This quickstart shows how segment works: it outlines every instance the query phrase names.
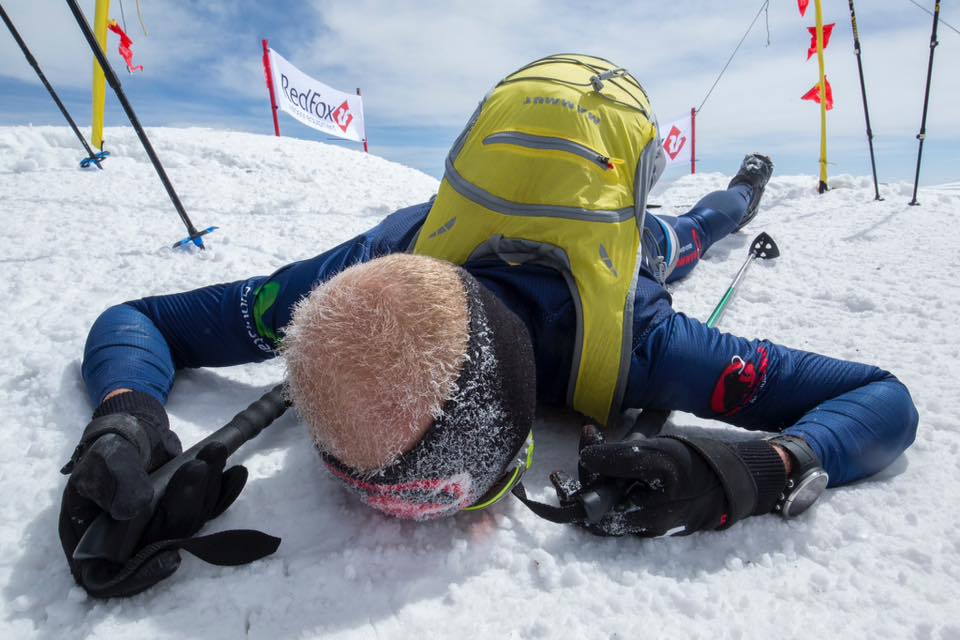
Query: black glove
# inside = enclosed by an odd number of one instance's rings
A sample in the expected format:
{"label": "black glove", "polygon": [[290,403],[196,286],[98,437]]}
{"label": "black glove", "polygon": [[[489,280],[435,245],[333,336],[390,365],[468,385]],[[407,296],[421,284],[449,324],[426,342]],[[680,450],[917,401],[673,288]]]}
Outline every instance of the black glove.
{"label": "black glove", "polygon": [[179,441],[169,429],[166,414],[158,401],[144,392],[127,392],[111,398],[98,407],[71,459],[61,471],[71,474],[63,495],[59,524],[61,542],[74,578],[94,597],[109,597],[134,595],[171,575],[180,566],[179,550],[198,539],[186,541],[208,520],[216,517],[236,499],[245,484],[247,473],[244,467],[234,467],[224,473],[227,450],[217,442],[208,446],[175,473],[136,546],[137,552],[124,566],[104,560],[75,560],[72,553],[90,524],[104,510],[117,520],[126,520],[144,515],[151,506],[153,491],[148,474],[178,454],[181,449]]}
{"label": "black glove", "polygon": [[580,482],[558,471],[551,477],[563,507],[575,504],[602,483],[616,483],[621,497],[612,509],[596,522],[579,521],[580,525],[596,534],[617,536],[629,533],[645,537],[668,535],[685,535],[701,530],[726,528],[744,517],[771,512],[786,483],[785,466],[776,451],[768,442],[761,440],[727,443],[708,438],[671,435],[603,444],[603,434],[593,425],[586,425],[582,431],[579,465]]}

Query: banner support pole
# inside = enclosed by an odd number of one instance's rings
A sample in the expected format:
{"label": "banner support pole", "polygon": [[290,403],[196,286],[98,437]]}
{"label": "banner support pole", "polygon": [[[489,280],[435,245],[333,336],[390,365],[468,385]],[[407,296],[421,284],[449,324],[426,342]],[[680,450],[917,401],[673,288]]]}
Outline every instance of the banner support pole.
{"label": "banner support pole", "polygon": [[696,174],[696,118],[697,110],[693,106],[691,109],[691,174]]}
{"label": "banner support pole", "polygon": [[[363,140],[362,139],[363,145],[363,149],[365,153],[369,153],[368,146],[368,140],[366,136],[366,130]],[[356,95],[362,97],[361,90],[358,86],[356,89]],[[365,123],[364,126],[365,128]]]}
{"label": "banner support pole", "polygon": [[269,93],[271,105],[271,110],[276,137],[281,137],[278,116],[278,108],[276,100],[275,91],[269,55],[269,46],[267,38],[262,40],[263,52],[263,62],[267,86]]}

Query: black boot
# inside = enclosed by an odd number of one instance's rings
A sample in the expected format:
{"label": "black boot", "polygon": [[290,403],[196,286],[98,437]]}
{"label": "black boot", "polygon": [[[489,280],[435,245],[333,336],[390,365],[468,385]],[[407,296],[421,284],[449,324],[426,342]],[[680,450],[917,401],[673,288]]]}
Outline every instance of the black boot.
{"label": "black boot", "polygon": [[728,188],[743,184],[750,186],[752,190],[752,196],[745,213],[737,229],[738,230],[747,224],[756,216],[759,203],[766,185],[772,175],[773,163],[769,157],[758,153],[753,153],[745,156],[738,172],[729,183]]}

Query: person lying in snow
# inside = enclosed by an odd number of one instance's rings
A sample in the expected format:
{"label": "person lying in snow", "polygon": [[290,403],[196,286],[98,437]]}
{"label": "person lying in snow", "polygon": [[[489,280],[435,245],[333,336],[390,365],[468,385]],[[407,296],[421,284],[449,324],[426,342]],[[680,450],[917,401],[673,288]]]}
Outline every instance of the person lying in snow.
{"label": "person lying in snow", "polygon": [[[425,221],[430,202],[396,211],[370,231],[316,257],[283,267],[271,275],[128,302],[106,310],[93,325],[84,351],[83,376],[95,411],[80,444],[63,498],[60,538],[76,577],[81,575],[70,554],[99,508],[119,519],[130,518],[150,500],[146,474],[181,451],[163,408],[178,368],[233,365],[268,360],[281,346],[288,363],[290,394],[332,473],[371,506],[396,517],[426,519],[487,505],[507,493],[505,482],[524,470],[536,403],[562,406],[566,397],[577,319],[570,292],[559,272],[536,265],[512,266],[491,258],[460,267],[428,257],[402,253]],[[704,437],[660,436],[628,444],[604,443],[596,428],[586,427],[580,459],[588,484],[611,477],[635,479],[636,485],[617,508],[587,527],[596,533],[650,536],[723,528],[744,517],[774,512],[788,490],[787,481],[822,465],[833,487],[856,481],[883,469],[913,442],[918,417],[907,389],[892,375],[877,368],[790,349],[771,342],[727,335],[672,310],[669,295],[645,264],[638,272],[631,367],[621,408],[676,409],[757,431],[780,432],[776,437],[724,443]],[[660,255],[669,256],[668,240],[680,248],[668,283],[687,276],[712,244],[752,219],[773,166],[766,157],[749,155],[727,190],[710,193],[681,217],[646,215],[646,228],[655,235]],[[222,458],[179,490],[186,507],[142,541],[189,536],[240,493],[236,478],[207,485],[224,467]],[[170,550],[108,595],[127,595],[169,576],[180,559]],[[558,493],[568,505],[578,489],[570,479],[557,479]],[[130,416],[122,429],[102,425],[109,416]]]}
{"label": "person lying in snow", "polygon": [[[120,304],[105,311],[90,329],[81,370],[95,411],[69,463],[60,519],[60,539],[76,580],[94,596],[132,595],[174,573],[180,562],[178,547],[221,564],[257,556],[232,539],[191,536],[235,500],[247,478],[242,466],[224,471],[226,450],[211,445],[174,475],[154,512],[148,474],[181,451],[163,408],[178,368],[238,365],[285,355],[290,396],[332,473],[369,505],[392,516],[425,520],[490,507],[511,491],[544,518],[579,524],[595,534],[655,537],[729,527],[743,518],[775,512],[794,517],[813,503],[828,481],[835,487],[869,476],[886,466],[913,443],[918,417],[908,391],[894,376],[880,369],[722,333],[673,310],[665,284],[687,276],[713,244],[753,219],[773,166],[765,155],[748,155],[726,190],[708,194],[680,218],[647,214],[646,198],[662,167],[664,147],[648,98],[639,83],[624,70],[598,57],[564,54],[537,60],[504,79],[488,93],[451,149],[437,197],[429,202],[396,211],[368,232],[316,257],[285,266],[273,274]],[[560,507],[529,502],[518,480],[531,462],[536,404],[569,406],[591,418],[581,434],[580,479],[553,475]],[[679,410],[777,436],[728,443],[705,435],[656,435],[641,440],[606,443],[596,425],[613,425],[627,409]],[[123,565],[73,555],[82,535],[102,511],[119,520],[151,516],[135,555]]]}

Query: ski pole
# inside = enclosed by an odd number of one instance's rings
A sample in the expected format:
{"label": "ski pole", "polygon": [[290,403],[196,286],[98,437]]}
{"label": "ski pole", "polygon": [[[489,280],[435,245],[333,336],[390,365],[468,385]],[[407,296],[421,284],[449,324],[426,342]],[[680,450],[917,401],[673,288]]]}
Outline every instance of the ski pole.
{"label": "ski pole", "polygon": [[872,172],[875,189],[875,200],[883,200],[879,192],[874,150],[873,141],[873,135],[871,127],[868,106],[861,56],[861,49],[854,5],[854,0],[848,0],[854,41],[854,49],[857,61],[866,127],[871,162]]}
{"label": "ski pole", "polygon": [[[593,523],[599,522],[621,499],[628,483],[618,480],[609,480],[599,484],[591,490],[582,492],[575,497],[582,506],[588,522]],[[772,260],[780,255],[777,245],[769,235],[764,232],[758,235],[751,244],[749,255],[707,322],[708,327],[713,328],[717,325],[725,310],[733,298],[737,287],[744,277],[750,265],[756,259]],[[641,412],[623,438],[623,441],[638,440],[654,436],[659,433],[671,413],[669,410],[655,409],[646,409]]]}
{"label": "ski pole", "polygon": [[737,288],[754,261],[758,259],[768,260],[777,258],[780,254],[779,250],[774,240],[766,232],[762,232],[752,241],[747,258],[736,275],[728,289],[707,320],[706,325],[712,328],[716,326],[736,292]]}
{"label": "ski pole", "polygon": [[937,29],[939,20],[940,4],[940,0],[936,0],[933,16],[933,23],[930,44],[930,49],[924,101],[921,125],[920,131],[917,137],[919,144],[914,187],[912,199],[908,204],[912,206],[918,206],[917,195],[923,146],[925,139],[925,126],[927,117],[929,97],[935,48],[938,44],[937,37]]}
{"label": "ski pole", "polygon": [[[119,79],[109,63],[76,1],[77,0],[66,0],[68,5],[87,41],[108,82],[115,93],[154,167],[178,214],[188,231],[189,238],[199,249],[204,249],[202,237],[217,227],[211,227],[199,232],[194,226],[184,208],[158,157],[144,131],[134,111],[123,90]],[[177,242],[174,247],[179,246],[183,243]]]}
{"label": "ski pole", "polygon": [[71,116],[42,71],[38,63],[8,16],[4,8],[0,4],[0,16],[21,49],[27,61],[34,69],[43,85],[47,90],[88,154],[89,160],[93,162],[99,169],[103,170],[100,159],[89,146]]}
{"label": "ski pole", "polygon": [[283,384],[275,387],[235,416],[225,425],[150,474],[153,496],[150,507],[138,517],[124,521],[113,520],[108,513],[101,513],[85,532],[73,554],[75,560],[103,559],[123,565],[132,556],[139,541],[173,475],[186,463],[196,458],[198,452],[211,443],[218,442],[225,446],[230,456],[242,445],[255,437],[284,413],[291,404],[283,397]]}

